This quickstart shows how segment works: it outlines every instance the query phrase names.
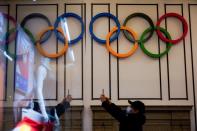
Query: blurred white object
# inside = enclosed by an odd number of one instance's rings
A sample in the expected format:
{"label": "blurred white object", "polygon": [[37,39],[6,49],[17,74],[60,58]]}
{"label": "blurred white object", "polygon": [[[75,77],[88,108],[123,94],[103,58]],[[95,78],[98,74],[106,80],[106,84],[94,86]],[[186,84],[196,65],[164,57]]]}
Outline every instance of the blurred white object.
{"label": "blurred white object", "polygon": [[66,54],[66,67],[70,67],[74,66],[75,62],[75,59],[74,52],[71,47],[69,47]]}
{"label": "blurred white object", "polygon": [[50,64],[50,59],[45,57],[41,57],[40,60],[41,64],[45,66],[48,70],[52,70]]}
{"label": "blurred white object", "polygon": [[43,89],[43,83],[47,75],[47,69],[50,68],[50,64],[49,66],[50,60],[47,58],[42,57],[41,60],[41,64],[38,68],[37,75],[37,81],[36,92],[38,100],[39,106],[43,116],[44,116],[45,120],[46,123],[49,119],[48,115],[47,114],[44,101],[43,92],[42,93]]}
{"label": "blurred white object", "polygon": [[64,35],[67,37],[68,41],[68,43],[71,39],[70,40],[70,35],[67,22],[66,18],[62,19],[61,20],[61,25]]}
{"label": "blurred white object", "polygon": [[2,13],[0,11],[0,41],[1,41],[5,40],[5,36],[7,29],[7,23]]}
{"label": "blurred white object", "polygon": [[[0,41],[4,41],[5,39],[6,30],[7,24],[5,21],[4,17],[2,13],[0,13]],[[1,49],[0,50],[6,58],[7,58],[11,61],[13,61],[12,57],[7,54],[7,52]]]}
{"label": "blurred white object", "polygon": [[16,40],[17,44],[17,49],[16,54],[21,55],[19,54],[23,54],[23,55],[28,53],[29,52],[33,52],[31,51],[35,49],[31,46],[33,45],[32,42],[29,37],[23,30],[19,25],[17,28],[17,42]]}
{"label": "blurred white object", "polygon": [[[74,65],[75,61],[75,57],[73,49],[69,46],[69,47],[66,53],[66,61],[67,59],[66,63],[66,67],[69,67]],[[61,27],[64,33],[64,34],[68,40],[69,43],[70,41],[71,40],[68,26],[66,18],[60,20],[61,22]]]}
{"label": "blurred white object", "polygon": [[[1,12],[0,14],[0,35],[1,33],[1,36],[4,31],[3,30],[4,22],[4,18]],[[3,37],[0,37],[0,41],[1,39]]]}
{"label": "blurred white object", "polygon": [[0,50],[6,58],[7,58],[11,61],[13,61],[12,57],[8,55],[6,51],[3,51],[1,48]]}
{"label": "blurred white object", "polygon": [[60,123],[59,119],[57,115],[56,108],[55,111],[55,116],[54,127],[53,131],[60,131]]}
{"label": "blurred white object", "polygon": [[31,118],[33,120],[41,123],[42,121],[43,123],[44,119],[43,115],[38,112],[37,112],[32,109],[28,109],[22,108],[22,119],[25,117]]}

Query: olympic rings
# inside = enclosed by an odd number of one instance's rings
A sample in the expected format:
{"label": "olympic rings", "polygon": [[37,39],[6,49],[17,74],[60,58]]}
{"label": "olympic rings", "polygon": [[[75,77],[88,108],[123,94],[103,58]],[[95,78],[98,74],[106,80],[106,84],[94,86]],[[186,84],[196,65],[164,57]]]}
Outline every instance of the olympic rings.
{"label": "olympic rings", "polygon": [[[11,42],[15,39],[16,35],[17,34],[13,34],[10,38],[10,39],[7,40],[7,35],[6,34],[8,33],[2,34],[5,35],[1,37],[4,39],[6,39],[6,40],[2,42],[0,40],[0,44],[7,44]],[[9,22],[9,20],[12,21],[13,25],[14,23],[15,29],[17,25],[17,24],[16,20],[11,16],[7,14],[3,13],[0,12],[1,15],[2,13],[2,16],[8,20]],[[8,23],[7,26],[8,28]]]}
{"label": "olympic rings", "polygon": [[[147,15],[143,13],[134,13],[130,15],[125,19],[125,20],[123,24],[123,26],[126,26],[127,22],[131,19],[137,17],[139,17],[144,19],[149,23],[150,27],[154,28],[154,24],[151,18]],[[150,30],[150,32],[147,37],[143,40],[136,40],[139,42],[145,42],[149,40],[152,36],[154,32],[154,30]],[[123,32],[125,36],[130,42],[134,43],[135,42],[130,35],[125,29]]]}
{"label": "olympic rings", "polygon": [[155,30],[159,30],[163,33],[164,33],[165,36],[170,40],[171,40],[171,36],[170,35],[164,28],[158,27],[153,27],[155,28],[150,27],[146,29],[142,34],[140,40],[141,41],[139,45],[140,45],[141,48],[144,53],[149,56],[153,58],[157,58],[161,57],[169,52],[170,49],[172,45],[172,43],[167,42],[166,45],[167,43],[166,50],[164,52],[157,54],[152,53],[147,50],[144,45],[144,42],[141,42],[143,41],[145,36],[146,36],[146,34],[153,30],[154,31]]}
{"label": "olympic rings", "polygon": [[[115,27],[107,34],[106,41],[106,46],[108,51],[113,55],[120,58],[125,58],[130,56],[136,51],[138,47],[138,43],[136,42],[135,42],[133,47],[132,48],[128,53],[123,53],[125,54],[121,53],[123,54],[119,53],[116,53],[110,46],[110,38],[113,34],[114,32],[118,30],[118,29],[119,28]],[[124,30],[128,31],[133,37],[135,39],[133,40],[137,39],[137,35],[134,31],[127,27],[123,26],[119,29]]]}
{"label": "olympic rings", "polygon": [[[130,14],[123,22],[123,26],[120,26],[120,23],[117,17],[112,14],[108,13],[100,13],[93,16],[90,22],[89,27],[89,31],[92,38],[93,39],[97,42],[102,44],[106,44],[106,46],[107,50],[115,56],[120,58],[124,58],[129,56],[133,54],[137,49],[138,45],[139,44],[143,52],[149,56],[154,58],[158,58],[161,57],[167,53],[168,53],[173,44],[177,44],[179,42],[183,39],[184,39],[188,31],[188,25],[185,19],[180,15],[176,13],[168,13],[160,17],[155,26],[151,18],[147,15],[143,13],[138,12],[136,13]],[[24,18],[21,23],[21,25],[24,29],[24,30],[28,35],[33,43],[35,43],[38,50],[41,54],[47,57],[52,58],[56,58],[63,55],[66,51],[68,47],[69,44],[74,44],[81,40],[85,31],[84,23],[83,22],[82,17],[74,13],[65,13],[61,15],[57,18],[55,22],[54,27],[52,27],[50,21],[45,15],[37,13],[32,13]],[[68,17],[72,17],[78,20],[79,20],[81,28],[81,33],[77,37],[70,41],[69,42],[66,36],[65,36],[63,31],[58,28],[59,23],[63,18],[67,18]],[[179,38],[172,40],[170,35],[167,31],[166,29],[160,27],[161,21],[168,17],[174,17],[178,19],[182,22],[183,26],[183,34]],[[106,17],[110,18],[115,21],[116,26],[107,34],[106,39],[101,39],[96,36],[93,31],[93,26],[95,21],[102,17]],[[32,34],[28,29],[24,28],[26,23],[29,19],[38,18],[44,19],[48,24],[50,26],[39,35],[39,39],[37,42],[34,38]],[[118,38],[119,34],[120,34],[120,30],[123,30],[123,32],[126,38],[132,43],[134,43],[134,45],[131,50],[127,53],[123,53],[123,54],[115,52],[110,46],[110,43]],[[51,54],[46,53],[42,48],[40,44],[41,44],[48,40],[51,35],[53,29],[58,40],[59,40],[65,44],[64,47],[59,53]],[[149,51],[144,47],[144,43],[149,40],[152,36],[154,32],[155,31],[156,31],[158,36],[162,41],[167,42],[166,50],[161,53],[157,54],[152,53]],[[126,25],[128,21],[135,17],[139,17],[144,19],[148,21],[150,27],[145,30],[139,38],[137,38],[137,36],[135,32],[128,27]],[[5,38],[6,36],[6,41],[2,41],[4,43],[8,43],[15,39],[15,37],[11,37],[15,35],[16,35],[17,31],[12,31],[15,29],[12,29],[2,37],[0,38]],[[12,21],[16,27],[16,20],[12,17],[6,14],[2,13],[4,17]],[[15,57],[20,56],[20,54],[15,56],[13,55],[15,54],[8,53]],[[116,32],[114,35],[112,33]],[[9,52],[7,49],[5,51]],[[2,43],[2,42],[0,42],[1,45]],[[43,39],[41,38],[44,37]]]}
{"label": "olympic rings", "polygon": [[[33,13],[28,15],[22,20],[21,24],[21,28],[22,26],[24,28],[26,23],[31,19],[35,18],[39,18],[45,20],[50,28],[51,25],[52,27],[52,25],[49,19],[44,15],[40,13]],[[53,32],[47,32],[46,34],[40,42],[41,43],[43,43],[49,39],[52,33]]]}
{"label": "olympic rings", "polygon": [[108,17],[112,19],[113,19],[116,24],[116,25],[118,28],[118,30],[114,36],[112,36],[111,40],[110,38],[110,42],[111,42],[118,38],[120,31],[120,25],[119,21],[117,17],[109,13],[100,13],[96,15],[95,15],[90,22],[89,29],[89,31],[93,39],[99,43],[104,44],[106,43],[106,40],[103,40],[97,37],[96,36],[93,32],[93,25],[96,20],[101,17]]}
{"label": "olympic rings", "polygon": [[167,17],[176,17],[177,18],[182,22],[183,26],[183,35],[179,38],[174,40],[170,40],[164,37],[160,31],[161,30],[157,30],[157,33],[160,39],[166,42],[170,42],[174,44],[176,44],[177,43],[185,37],[188,31],[188,26],[186,20],[180,15],[176,13],[168,13],[160,17],[156,25],[158,26],[156,27],[159,27],[162,20],[166,18]]}
{"label": "olympic rings", "polygon": [[[52,58],[56,58],[61,56],[64,55],[64,54],[68,48],[68,41],[66,37],[64,37],[65,40],[64,44],[65,42],[65,44],[63,49],[58,53],[54,54],[50,54],[44,51],[41,46],[39,40],[36,44],[36,46],[40,54],[41,54],[46,57]],[[54,30],[55,30],[54,27],[48,27],[48,28],[39,34],[39,39],[41,39],[44,34],[48,31],[51,30],[49,31]],[[64,34],[62,30],[58,28],[57,29],[58,33],[59,32],[64,36]]]}
{"label": "olympic rings", "polygon": [[[82,30],[80,34],[77,38],[74,39],[69,41],[68,43],[70,44],[74,44],[81,40],[83,38],[84,30],[84,24],[82,19],[79,15],[72,13],[64,13],[63,15],[59,16],[55,22],[54,27],[55,28],[57,28],[59,23],[61,20],[61,19],[69,17],[72,17],[78,20],[79,20],[79,21],[81,24],[81,30]],[[62,42],[64,42],[64,40],[59,34],[57,31],[58,30],[54,30],[56,35],[59,41],[60,40]]]}

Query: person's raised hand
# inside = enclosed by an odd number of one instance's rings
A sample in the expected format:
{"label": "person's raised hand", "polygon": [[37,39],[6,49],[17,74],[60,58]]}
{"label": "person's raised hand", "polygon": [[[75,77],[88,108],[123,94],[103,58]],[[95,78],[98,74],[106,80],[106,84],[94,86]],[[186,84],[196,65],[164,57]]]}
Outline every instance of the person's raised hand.
{"label": "person's raised hand", "polygon": [[69,104],[72,100],[72,96],[71,95],[67,95],[62,101],[62,103],[67,102],[69,102]]}
{"label": "person's raised hand", "polygon": [[67,102],[71,102],[72,100],[72,96],[71,95],[67,95],[66,100]]}
{"label": "person's raised hand", "polygon": [[103,94],[101,94],[100,98],[101,102],[108,101],[109,99]]}

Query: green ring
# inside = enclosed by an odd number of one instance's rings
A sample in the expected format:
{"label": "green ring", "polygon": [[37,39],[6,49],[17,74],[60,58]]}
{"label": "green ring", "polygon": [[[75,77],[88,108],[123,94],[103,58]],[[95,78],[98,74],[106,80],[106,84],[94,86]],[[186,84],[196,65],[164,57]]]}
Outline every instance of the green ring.
{"label": "green ring", "polygon": [[171,38],[170,34],[167,32],[168,31],[163,28],[159,27],[153,27],[155,28],[150,27],[146,29],[142,34],[140,38],[140,41],[142,42],[139,43],[140,47],[145,54],[153,58],[159,58],[168,53],[170,49],[173,44],[169,42],[165,43],[167,44],[166,49],[166,50],[161,53],[157,54],[152,53],[145,48],[143,40],[147,33],[148,34],[150,31],[159,29],[163,34],[164,32],[164,34],[167,38],[171,40]]}
{"label": "green ring", "polygon": [[28,35],[34,46],[36,46],[36,40],[31,32],[31,31],[24,27],[23,28],[24,30],[27,35]]}
{"label": "green ring", "polygon": [[[11,53],[9,50],[8,46],[5,46],[5,50],[7,54],[15,60],[16,58],[20,58],[24,55],[23,54],[17,55],[15,53]],[[27,34],[34,45],[35,45],[36,40],[35,39],[33,35],[27,28],[23,28],[25,32],[26,34],[27,32]],[[6,38],[10,38],[8,37],[13,33],[17,31],[16,28],[13,28],[9,30],[6,34]]]}

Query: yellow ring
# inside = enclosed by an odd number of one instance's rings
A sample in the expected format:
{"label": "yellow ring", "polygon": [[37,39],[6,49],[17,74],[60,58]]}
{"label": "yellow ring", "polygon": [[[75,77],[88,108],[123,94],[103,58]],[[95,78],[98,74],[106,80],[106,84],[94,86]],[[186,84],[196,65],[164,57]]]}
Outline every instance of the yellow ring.
{"label": "yellow ring", "polygon": [[45,30],[40,33],[39,34],[39,39],[37,43],[36,44],[37,50],[38,48],[39,53],[46,57],[53,58],[57,58],[63,55],[64,55],[64,54],[68,48],[68,41],[62,30],[58,28],[59,29],[55,29],[63,35],[61,36],[64,36],[65,41],[63,49],[59,52],[58,53],[50,54],[44,51],[42,47],[41,46],[40,41],[44,34],[50,30],[54,30],[54,27],[50,26],[52,27],[49,27]]}
{"label": "yellow ring", "polygon": [[[106,46],[108,51],[113,55],[119,58],[125,58],[130,56],[137,50],[138,46],[137,40],[136,42],[135,40],[134,46],[133,46],[129,52],[125,53],[118,53],[113,50],[110,45],[110,38],[113,34],[114,32],[118,30],[118,29],[119,28],[115,27],[107,34],[106,41]],[[120,29],[122,30],[126,30],[127,31],[133,36],[134,40],[138,39],[137,38],[137,35],[134,31],[127,27],[123,26],[122,25]]]}

